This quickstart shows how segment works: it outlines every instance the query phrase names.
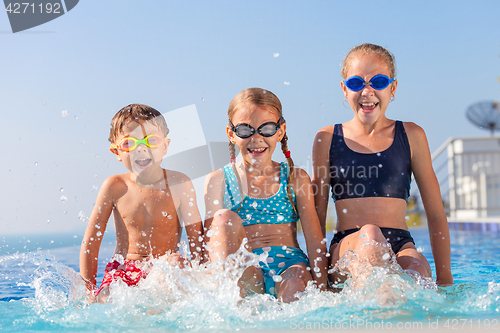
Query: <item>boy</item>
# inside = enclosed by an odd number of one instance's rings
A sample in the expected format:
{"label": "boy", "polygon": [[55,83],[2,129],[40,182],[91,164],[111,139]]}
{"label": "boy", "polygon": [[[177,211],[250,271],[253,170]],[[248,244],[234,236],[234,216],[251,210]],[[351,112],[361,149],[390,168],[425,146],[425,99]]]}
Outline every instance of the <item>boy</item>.
{"label": "boy", "polygon": [[[202,258],[203,245],[201,241],[203,234],[201,219],[196,203],[196,195],[190,179],[185,175],[176,171],[166,170],[161,167],[162,158],[166,155],[170,141],[168,137],[169,129],[161,113],[149,106],[138,104],[131,104],[120,110],[112,119],[109,140],[111,144],[110,150],[130,172],[109,177],[104,182],[100,190],[82,242],[80,254],[80,273],[86,283],[87,290],[96,296],[97,301],[104,302],[109,294],[109,286],[112,281],[120,279],[129,285],[135,285],[147,275],[147,260],[169,254],[167,261],[182,265],[184,260],[177,252],[181,234],[181,226],[177,211],[182,217],[185,225],[191,252],[195,256]],[[96,291],[97,260],[104,231],[111,213],[115,222],[116,236],[116,246],[113,258],[106,268],[101,287]]]}

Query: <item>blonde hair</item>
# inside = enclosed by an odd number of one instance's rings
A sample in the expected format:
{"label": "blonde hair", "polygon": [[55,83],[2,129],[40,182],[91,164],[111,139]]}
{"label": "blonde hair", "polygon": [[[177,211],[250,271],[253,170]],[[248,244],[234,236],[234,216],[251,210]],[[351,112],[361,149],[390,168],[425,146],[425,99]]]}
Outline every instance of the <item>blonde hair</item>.
{"label": "blonde hair", "polygon": [[395,58],[393,54],[385,48],[375,44],[365,43],[352,48],[349,52],[342,63],[341,75],[343,79],[347,79],[347,73],[351,62],[355,55],[359,53],[371,54],[375,54],[379,56],[386,63],[390,73],[390,77],[393,78],[396,76],[396,69]]}
{"label": "blonde hair", "polygon": [[[235,113],[245,105],[253,105],[263,107],[269,107],[282,119],[282,123],[285,123],[282,113],[282,106],[280,101],[276,95],[269,91],[261,88],[249,88],[243,90],[235,96],[229,104],[228,113],[227,113],[229,121],[232,122],[232,119]],[[287,158],[288,147],[287,143],[288,139],[286,131],[281,141],[281,149],[287,160],[289,168],[287,195],[295,211],[296,211],[292,198],[292,183],[294,176],[294,164],[292,159],[289,155],[289,152]],[[241,182],[235,166],[235,144],[229,141],[229,149],[233,171],[239,183]]]}

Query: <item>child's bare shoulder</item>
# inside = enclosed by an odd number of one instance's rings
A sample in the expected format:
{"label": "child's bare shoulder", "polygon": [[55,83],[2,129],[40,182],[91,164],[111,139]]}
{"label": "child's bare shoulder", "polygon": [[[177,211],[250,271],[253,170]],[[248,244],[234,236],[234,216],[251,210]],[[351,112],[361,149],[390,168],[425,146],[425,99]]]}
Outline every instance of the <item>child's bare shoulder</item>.
{"label": "child's bare shoulder", "polygon": [[418,144],[425,144],[427,140],[425,132],[422,127],[412,122],[404,122],[403,125],[408,138],[410,141],[410,145],[413,141],[414,142]]}
{"label": "child's bare shoulder", "polygon": [[130,173],[124,173],[126,174],[113,175],[107,178],[103,183],[100,191],[104,194],[110,195],[114,198],[118,196],[118,194],[123,192],[127,190],[131,181],[130,177]]}
{"label": "child's bare shoulder", "polygon": [[310,177],[307,172],[303,169],[298,167],[294,167],[294,175],[293,179],[294,183],[293,185],[297,186],[301,186],[312,183],[311,182],[310,179]]}
{"label": "child's bare shoulder", "polygon": [[224,181],[224,173],[222,169],[217,169],[219,170],[215,170],[208,174],[205,181],[207,183],[219,182]]}

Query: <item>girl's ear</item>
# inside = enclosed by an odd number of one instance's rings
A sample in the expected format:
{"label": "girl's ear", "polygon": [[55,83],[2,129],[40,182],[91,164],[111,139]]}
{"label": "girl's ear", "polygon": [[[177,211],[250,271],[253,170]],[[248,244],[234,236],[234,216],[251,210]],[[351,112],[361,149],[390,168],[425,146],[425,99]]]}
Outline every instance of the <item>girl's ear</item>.
{"label": "girl's ear", "polygon": [[344,96],[346,99],[348,95],[347,92],[347,87],[344,83],[342,79],[340,83],[340,84],[344,94]]}
{"label": "girl's ear", "polygon": [[226,133],[229,140],[230,141],[234,141],[235,133],[232,131],[230,126],[228,124],[226,127]]}
{"label": "girl's ear", "polygon": [[398,81],[396,79],[392,82],[391,87],[391,97],[395,97],[395,93],[397,88]]}
{"label": "girl's ear", "polygon": [[280,143],[283,138],[286,132],[286,123],[284,122],[280,125],[280,129],[278,131],[279,135],[278,140]]}

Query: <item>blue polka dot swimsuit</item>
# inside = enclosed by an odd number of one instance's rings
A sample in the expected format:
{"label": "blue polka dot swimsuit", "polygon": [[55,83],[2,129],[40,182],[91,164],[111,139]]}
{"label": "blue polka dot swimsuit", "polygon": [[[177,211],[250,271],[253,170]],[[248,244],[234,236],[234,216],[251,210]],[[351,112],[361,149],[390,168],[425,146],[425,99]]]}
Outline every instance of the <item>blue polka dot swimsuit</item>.
{"label": "blue polka dot swimsuit", "polygon": [[[224,167],[225,183],[224,208],[229,209],[238,214],[242,220],[244,226],[256,224],[276,224],[297,222],[299,219],[287,195],[287,180],[289,172],[288,164],[282,162],[280,165],[280,186],[277,193],[267,198],[256,198],[245,196],[242,203],[237,181],[232,168],[230,165]],[[295,194],[292,189],[292,195],[293,205],[296,206]]]}

